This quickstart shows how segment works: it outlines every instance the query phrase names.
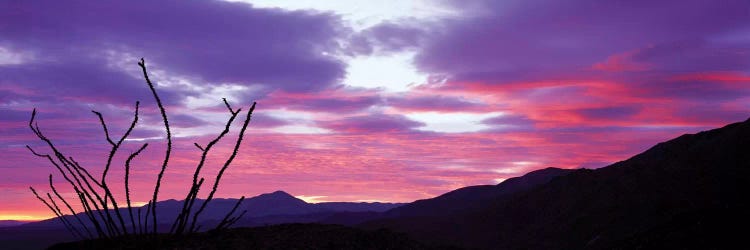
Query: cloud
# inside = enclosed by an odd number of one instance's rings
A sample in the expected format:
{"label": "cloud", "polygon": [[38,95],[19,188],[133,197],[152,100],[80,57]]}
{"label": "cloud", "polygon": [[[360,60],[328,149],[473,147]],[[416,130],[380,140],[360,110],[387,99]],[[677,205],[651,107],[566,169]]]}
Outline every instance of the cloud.
{"label": "cloud", "polygon": [[[535,0],[531,1],[476,1],[469,5],[459,1],[445,1],[448,5],[463,11],[461,16],[444,19],[425,28],[430,31],[421,38],[415,62],[418,69],[431,77],[445,79],[436,83],[422,86],[433,94],[459,96],[471,100],[480,100],[490,107],[525,117],[527,128],[542,129],[553,127],[600,126],[705,126],[708,120],[717,121],[716,117],[726,117],[724,123],[733,121],[737,111],[746,106],[748,93],[746,86],[749,66],[747,44],[750,40],[750,23],[745,21],[750,4],[745,1],[723,1],[719,4],[697,1],[633,1],[621,5],[584,0],[562,2]],[[700,108],[692,115],[690,107],[702,107],[709,101],[722,115],[707,116],[705,121],[700,121]],[[490,118],[486,123],[495,124]],[[404,22],[404,28],[412,24]]]}
{"label": "cloud", "polygon": [[639,112],[640,108],[636,106],[612,106],[608,107],[589,108],[579,109],[575,111],[585,119],[588,120],[601,120],[599,119],[609,120],[628,119]]}
{"label": "cloud", "polygon": [[[734,53],[743,48],[735,42],[727,42],[717,38],[738,32],[747,32],[746,10],[749,6],[746,1],[724,1],[720,4],[698,1],[661,1],[657,3],[649,1],[632,1],[627,4],[615,4],[585,0],[560,2],[539,0],[535,1],[479,1],[476,8],[466,8],[463,18],[448,19],[441,25],[442,30],[432,33],[416,61],[421,70],[438,74],[447,74],[457,81],[481,81],[498,83],[515,80],[530,80],[548,77],[557,77],[584,72],[594,65],[613,55],[636,49],[657,49],[672,47],[674,52],[665,54],[671,60],[660,60],[640,54],[639,59],[651,58],[650,63],[663,67],[680,67],[679,57],[693,61],[693,57],[712,60],[699,64],[702,69],[716,63],[725,67],[738,67],[746,63],[735,60],[742,55]],[[688,46],[701,47],[703,51],[693,54],[692,47],[689,54],[681,53],[674,45],[686,43],[704,42]],[[464,2],[451,1],[457,8]]]}
{"label": "cloud", "polygon": [[290,122],[264,113],[262,112],[258,112],[260,113],[254,113],[252,117],[252,122],[251,127],[256,128],[269,128],[278,127],[290,124]]}
{"label": "cloud", "polygon": [[406,114],[406,117],[424,123],[424,126],[420,127],[419,130],[443,133],[458,133],[477,132],[489,128],[481,122],[490,117],[497,116],[500,112],[482,113],[450,112],[411,112]]}
{"label": "cloud", "polygon": [[[21,86],[25,93],[17,98],[46,102],[72,102],[107,103],[118,105],[132,105],[137,100],[148,101],[152,99],[144,80],[129,75],[124,72],[106,67],[100,59],[88,58],[77,61],[71,61],[67,63],[45,62],[38,62],[9,66],[0,66],[0,85],[10,85]],[[178,96],[172,91],[159,91],[168,104],[175,104]],[[132,67],[137,67],[134,61]]]}
{"label": "cloud", "polygon": [[271,93],[262,100],[263,104],[271,108],[278,108],[282,107],[287,109],[320,112],[345,113],[350,113],[360,111],[381,103],[381,98],[378,92],[357,88],[338,86],[338,87],[320,91],[313,93],[293,93],[282,91],[278,91]]}
{"label": "cloud", "polygon": [[391,133],[408,132],[416,128],[424,125],[423,123],[414,121],[400,115],[376,114],[367,114],[369,115],[353,116],[338,120],[319,122],[323,127],[337,132],[350,133]]}
{"label": "cloud", "polygon": [[405,96],[394,96],[387,99],[387,104],[392,107],[406,111],[446,111],[453,112],[462,111],[466,112],[471,111],[487,110],[487,105],[479,101],[473,100],[468,100],[465,98],[446,96],[435,95],[423,96],[415,96],[407,95]]}
{"label": "cloud", "polygon": [[[67,67],[67,71],[84,71],[96,75],[106,74],[102,67],[91,67],[86,62],[110,52],[125,53],[138,57],[144,57],[156,67],[172,74],[193,77],[208,83],[238,82],[243,84],[258,83],[289,91],[308,91],[321,89],[336,83],[343,75],[343,63],[323,53],[338,50],[334,39],[346,29],[340,25],[338,17],[329,14],[300,11],[286,11],[279,9],[257,9],[248,4],[217,1],[193,1],[177,3],[172,1],[161,0],[155,1],[103,2],[75,1],[60,2],[26,1],[12,3],[0,12],[6,22],[0,29],[3,34],[0,43],[5,49],[33,55],[36,62],[46,62],[36,66],[38,73],[46,74],[49,68]],[[91,88],[99,85],[95,80],[78,79],[80,84]],[[100,60],[91,64],[102,64]]]}
{"label": "cloud", "polygon": [[178,115],[173,115],[169,117],[170,125],[172,125],[178,127],[186,128],[197,127],[209,124],[209,123],[204,120],[195,117],[187,114],[176,114]]}
{"label": "cloud", "polygon": [[386,21],[353,34],[349,39],[348,46],[345,48],[348,53],[354,55],[380,55],[409,50],[418,49],[420,45],[424,43],[423,39],[426,39],[428,31],[420,27],[421,23],[411,19],[406,19],[399,22]]}
{"label": "cloud", "polygon": [[504,115],[501,115],[486,119],[481,121],[482,124],[490,125],[493,127],[489,130],[496,131],[530,131],[534,129],[534,121],[522,115],[515,115],[508,114]]}

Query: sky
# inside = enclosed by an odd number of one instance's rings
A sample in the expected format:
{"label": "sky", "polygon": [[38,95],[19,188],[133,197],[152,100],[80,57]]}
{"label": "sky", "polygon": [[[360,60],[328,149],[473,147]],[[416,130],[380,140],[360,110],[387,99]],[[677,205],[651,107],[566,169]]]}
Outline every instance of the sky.
{"label": "sky", "polygon": [[[136,63],[143,56],[166,108],[176,145],[163,181],[160,199],[184,198],[200,153],[193,143],[206,144],[221,131],[230,115],[220,99],[225,98],[236,108],[246,110],[255,100],[258,104],[238,155],[219,185],[218,197],[252,196],[281,189],[307,201],[378,201],[405,202],[432,197],[463,186],[493,184],[540,168],[599,168],[628,158],[664,140],[750,118],[750,2],[745,0],[687,1],[683,0],[643,1],[546,0],[284,1],[276,0],[210,1],[140,0],[122,1],[29,1],[0,2],[0,219],[32,220],[54,216],[28,190],[29,185],[49,193],[48,177],[50,173],[64,196],[74,195],[50,163],[29,153],[26,145],[46,154],[50,150],[27,128],[32,109],[36,108],[39,127],[61,150],[95,173],[101,173],[110,149],[97,117],[89,111],[102,112],[114,140],[119,139],[132,121],[135,101],[141,101],[141,119],[115,159],[108,181],[111,186],[122,187],[123,161],[144,142],[151,144],[133,163],[131,181],[134,202],[142,204],[149,200],[164,153],[166,136],[157,107]],[[211,152],[204,174],[208,182],[231,152],[240,123],[235,121],[232,132]],[[122,199],[121,187],[113,193]]]}

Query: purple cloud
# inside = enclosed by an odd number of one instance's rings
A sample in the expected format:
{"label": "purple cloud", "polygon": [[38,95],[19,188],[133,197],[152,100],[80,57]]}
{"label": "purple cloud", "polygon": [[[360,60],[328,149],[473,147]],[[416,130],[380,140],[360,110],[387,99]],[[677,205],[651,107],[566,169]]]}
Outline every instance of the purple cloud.
{"label": "purple cloud", "polygon": [[[606,60],[609,56],[637,49],[652,47],[658,48],[685,41],[703,40],[706,44],[698,45],[705,51],[695,55],[696,59],[710,59],[711,63],[721,62],[724,68],[737,68],[748,63],[736,60],[743,55],[735,54],[745,48],[742,44],[732,40],[732,36],[743,37],[750,25],[747,21],[747,10],[750,6],[747,1],[721,1],[721,4],[704,1],[631,1],[621,4],[597,1],[581,0],[560,2],[559,1],[482,1],[465,13],[463,18],[449,19],[443,23],[444,30],[429,35],[429,42],[418,56],[416,62],[421,70],[432,73],[450,75],[454,81],[480,81],[496,83],[545,79],[571,75],[579,75],[590,70],[592,65]],[[659,68],[678,68],[684,53],[671,53],[668,60],[652,58],[653,64],[666,64]],[[452,1],[455,6],[464,5],[462,1]]]}
{"label": "purple cloud", "polygon": [[321,122],[318,122],[322,127],[333,130],[337,132],[352,133],[383,133],[408,132],[425,124],[416,121],[413,121],[401,115],[375,114],[371,114],[369,115],[350,117],[338,120]]}
{"label": "purple cloud", "polygon": [[[0,85],[12,85],[21,86],[25,91],[21,94],[22,98],[39,102],[53,102],[80,101],[92,103],[108,103],[118,105],[134,105],[135,101],[149,102],[152,98],[145,81],[141,78],[137,78],[120,71],[106,67],[100,58],[78,58],[79,60],[64,62],[43,62],[18,65],[0,66]],[[176,104],[179,99],[174,91],[166,91],[160,88],[160,93],[167,104]],[[137,67],[136,63],[132,62],[133,69]]]}
{"label": "purple cloud", "polygon": [[200,126],[209,124],[209,123],[203,120],[190,115],[184,114],[177,114],[169,117],[170,126],[171,125],[178,127],[189,128],[194,127],[198,127]]}
{"label": "purple cloud", "polygon": [[631,61],[645,65],[652,71],[680,72],[721,71],[746,70],[750,67],[750,60],[747,59],[748,56],[741,52],[747,49],[746,47],[741,47],[728,44],[716,44],[708,41],[703,39],[691,40],[682,40],[658,44],[646,47],[637,51],[631,55]]}
{"label": "purple cloud", "polygon": [[582,116],[587,120],[593,120],[591,119],[600,120],[602,119],[607,120],[627,120],[638,113],[642,109],[636,106],[610,106],[612,107],[589,108],[579,109],[575,112]]}
{"label": "purple cloud", "polygon": [[272,93],[262,100],[267,107],[283,107],[296,110],[332,112],[341,113],[349,113],[362,110],[382,102],[382,99],[377,92],[339,86],[339,87],[325,90],[314,93],[292,93],[280,91]]}
{"label": "purple cloud", "polygon": [[[290,91],[307,91],[321,89],[331,85],[343,76],[343,63],[322,53],[338,49],[334,40],[344,29],[340,26],[338,17],[329,14],[298,11],[291,12],[278,9],[256,9],[247,4],[218,1],[195,1],[181,2],[161,0],[154,1],[99,2],[81,1],[52,2],[34,1],[14,2],[0,11],[0,16],[5,22],[0,28],[0,46],[33,55],[36,61],[46,61],[36,70],[43,74],[58,67],[68,67],[64,72],[96,71],[105,76],[103,67],[94,68],[79,66],[83,62],[106,56],[110,52],[127,53],[135,57],[146,57],[157,68],[176,74],[201,79],[203,83],[221,83],[228,82],[246,84],[259,83]],[[87,86],[97,86],[98,82],[79,82]]]}
{"label": "purple cloud", "polygon": [[513,131],[530,131],[534,129],[535,123],[532,119],[522,115],[502,115],[483,120],[481,123],[492,126],[491,131],[498,131],[502,132]]}
{"label": "purple cloud", "polygon": [[347,49],[349,53],[363,55],[369,55],[373,53],[388,53],[402,51],[408,49],[417,49],[422,43],[427,34],[427,30],[419,27],[417,23],[410,23],[406,26],[404,23],[384,22],[361,31],[351,37]]}
{"label": "purple cloud", "polygon": [[747,120],[750,116],[747,109],[750,105],[743,107],[725,108],[717,109],[712,103],[703,103],[699,104],[688,105],[677,111],[676,112],[677,116],[682,117],[687,121],[696,123],[717,124],[723,123],[727,121],[740,121]]}
{"label": "purple cloud", "polygon": [[528,117],[521,115],[502,115],[483,120],[481,124],[494,125],[520,127],[526,128],[534,126],[534,120],[528,118]]}
{"label": "purple cloud", "polygon": [[463,98],[444,96],[420,96],[416,97],[406,96],[390,97],[387,100],[388,105],[401,109],[408,110],[437,111],[469,111],[486,109],[487,105],[482,103],[469,101]]}
{"label": "purple cloud", "polygon": [[251,127],[256,128],[270,128],[277,127],[290,124],[289,123],[289,122],[282,119],[280,119],[263,112],[258,112],[260,113],[255,113],[253,114]]}
{"label": "purple cloud", "polygon": [[[634,84],[639,93],[645,96],[653,98],[662,98],[701,101],[714,101],[714,102],[734,100],[748,96],[750,89],[737,85],[734,86],[721,84],[721,81],[711,80],[689,79],[681,80],[665,79],[660,77],[651,79],[645,78],[652,81],[645,81],[640,83]],[[743,81],[743,83],[750,83],[750,81]]]}

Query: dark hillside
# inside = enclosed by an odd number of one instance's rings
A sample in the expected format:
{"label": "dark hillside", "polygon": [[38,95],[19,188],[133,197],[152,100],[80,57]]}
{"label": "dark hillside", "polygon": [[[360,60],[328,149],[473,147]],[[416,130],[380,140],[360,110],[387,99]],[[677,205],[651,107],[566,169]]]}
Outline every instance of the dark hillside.
{"label": "dark hillside", "polygon": [[750,120],[713,130],[680,137],[657,145],[646,151],[627,160],[596,170],[580,169],[531,189],[485,202],[480,209],[443,217],[431,218],[402,217],[366,223],[367,228],[384,227],[407,233],[426,242],[457,242],[464,246],[494,249],[650,249],[678,248],[701,249],[728,248],[734,244],[743,243],[741,232],[734,229],[747,227],[750,214],[745,186],[750,182]]}
{"label": "dark hillside", "polygon": [[368,231],[335,225],[313,224],[284,224],[272,226],[251,228],[241,228],[231,229],[218,233],[214,232],[200,233],[184,237],[164,236],[156,240],[139,238],[135,240],[124,238],[112,240],[98,240],[59,244],[49,248],[54,250],[79,249],[353,249],[371,250],[390,249],[451,249],[428,247],[409,238],[405,235],[385,230]]}

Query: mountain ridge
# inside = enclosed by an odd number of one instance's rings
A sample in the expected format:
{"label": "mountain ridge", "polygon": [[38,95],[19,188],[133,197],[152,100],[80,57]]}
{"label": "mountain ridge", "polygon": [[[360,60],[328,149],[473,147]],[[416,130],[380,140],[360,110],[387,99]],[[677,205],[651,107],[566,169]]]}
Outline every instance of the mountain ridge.
{"label": "mountain ridge", "polygon": [[497,198],[497,197],[514,193],[545,183],[555,178],[567,174],[573,170],[549,167],[532,171],[517,177],[510,178],[496,185],[483,185],[463,187],[446,193],[433,198],[418,200],[402,206],[394,208],[386,212],[386,217],[403,216],[433,216],[446,215],[454,213],[465,212],[474,208],[479,203]]}
{"label": "mountain ridge", "polygon": [[750,220],[749,208],[744,185],[750,181],[750,119],[720,128],[681,136],[658,144],[635,156],[599,169],[578,169],[538,186],[487,202],[478,210],[430,219],[402,217],[364,223],[365,228],[387,228],[406,233],[422,241],[435,242],[461,242],[461,246],[485,249],[603,249],[726,248],[734,244],[742,244],[743,235],[720,225],[724,224],[741,228]]}
{"label": "mountain ridge", "polygon": [[[329,214],[339,212],[360,212],[364,211],[379,212],[402,205],[404,203],[357,202],[308,203],[284,191],[279,190],[269,193],[265,193],[245,199],[238,210],[248,210],[245,219],[240,221],[247,225],[254,224],[246,220],[252,218],[256,219],[265,217],[292,216],[315,214],[321,216],[320,214]],[[206,211],[201,214],[201,220],[207,222],[217,222],[223,218],[224,212],[229,211],[239,199],[229,198],[215,198],[207,207]],[[174,199],[167,199],[157,203],[157,208],[160,215],[159,220],[161,224],[167,224],[172,222],[176,218],[177,214],[182,207],[183,201]],[[18,226],[28,228],[45,228],[57,226],[62,228],[62,224],[57,217],[45,220],[26,223]],[[126,208],[120,208],[124,215],[126,220],[129,220],[128,214]],[[196,199],[195,207],[199,206],[206,200],[202,199]],[[134,212],[141,208],[145,214],[145,205],[140,207],[133,207]],[[263,220],[264,224],[268,224],[269,220]]]}

